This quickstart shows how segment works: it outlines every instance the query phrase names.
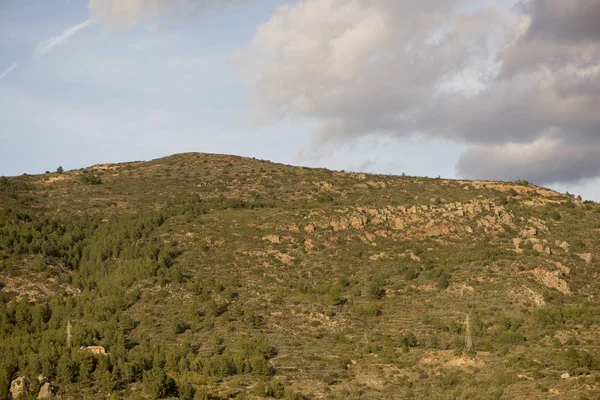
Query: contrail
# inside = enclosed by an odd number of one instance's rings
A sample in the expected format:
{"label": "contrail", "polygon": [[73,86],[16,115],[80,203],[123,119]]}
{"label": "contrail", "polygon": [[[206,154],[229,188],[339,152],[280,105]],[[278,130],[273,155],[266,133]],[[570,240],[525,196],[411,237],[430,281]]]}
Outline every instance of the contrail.
{"label": "contrail", "polygon": [[56,46],[60,45],[66,41],[75,34],[80,31],[84,29],[93,23],[93,19],[89,19],[81,23],[73,26],[66,29],[57,36],[51,38],[47,40],[40,42],[35,49],[35,53],[36,57],[40,57],[48,53],[53,50]]}
{"label": "contrail", "polygon": [[19,65],[18,63],[14,63],[11,65],[5,70],[0,74],[0,80],[4,79],[7,76],[13,71],[20,66]]}

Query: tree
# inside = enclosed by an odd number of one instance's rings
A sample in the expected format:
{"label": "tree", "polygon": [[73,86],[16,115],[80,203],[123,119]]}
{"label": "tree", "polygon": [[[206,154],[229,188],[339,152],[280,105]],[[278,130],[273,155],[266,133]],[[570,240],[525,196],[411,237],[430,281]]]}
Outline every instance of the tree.
{"label": "tree", "polygon": [[57,365],[57,377],[60,383],[72,383],[75,377],[75,373],[74,369],[75,367],[69,356],[64,353],[60,358]]}
{"label": "tree", "polygon": [[78,382],[86,386],[92,382],[91,375],[94,369],[94,363],[93,356],[86,352],[82,357],[79,363],[79,369]]}
{"label": "tree", "polygon": [[10,393],[9,391],[11,382],[10,381],[10,377],[8,371],[2,366],[0,366],[0,400],[9,399],[11,398]]}
{"label": "tree", "polygon": [[176,391],[176,385],[173,379],[168,377],[162,368],[155,366],[151,370],[144,373],[143,382],[144,391],[153,398],[161,398]]}
{"label": "tree", "polygon": [[59,166],[56,171],[57,173],[62,174],[64,171],[63,167],[61,166]]}
{"label": "tree", "polygon": [[97,387],[98,387],[99,391],[109,393],[114,389],[115,384],[115,380],[112,374],[111,374],[109,362],[108,362],[106,357],[100,357],[97,364],[92,376]]}
{"label": "tree", "polygon": [[179,393],[179,399],[184,400],[193,400],[195,397],[196,392],[195,388],[188,383],[183,385],[179,386],[178,395]]}

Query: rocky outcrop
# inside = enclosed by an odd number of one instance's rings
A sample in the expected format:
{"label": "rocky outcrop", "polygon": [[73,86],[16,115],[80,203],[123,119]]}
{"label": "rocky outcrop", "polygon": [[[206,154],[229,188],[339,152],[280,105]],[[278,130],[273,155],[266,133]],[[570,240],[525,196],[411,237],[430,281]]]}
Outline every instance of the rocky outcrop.
{"label": "rocky outcrop", "polygon": [[587,253],[585,254],[579,254],[579,257],[588,264],[592,262],[592,255],[591,253]]}
{"label": "rocky outcrop", "polygon": [[[323,221],[322,214],[316,213],[309,220],[304,228],[306,233],[312,233],[317,228],[326,230],[331,228],[336,232],[351,230],[362,230],[371,226],[379,227],[397,231],[405,230],[410,234],[420,234],[417,225],[453,227],[446,232],[441,232],[442,235],[457,232],[463,232],[473,233],[473,228],[466,221],[473,221],[477,226],[487,232],[504,232],[506,226],[516,230],[516,222],[513,214],[502,206],[494,204],[491,200],[477,199],[465,203],[459,202],[431,205],[391,206],[380,208],[356,207],[339,210],[340,215]],[[547,229],[538,221],[529,222],[536,227],[530,228],[522,235],[530,238]]]}
{"label": "rocky outcrop", "polygon": [[520,232],[520,236],[524,238],[532,238],[538,235],[537,229],[533,228],[528,228],[530,229],[523,230]]}
{"label": "rocky outcrop", "polygon": [[278,244],[281,243],[281,239],[279,235],[268,235],[264,237],[261,239],[266,240],[274,244]]}
{"label": "rocky outcrop", "polygon": [[559,270],[563,272],[564,274],[568,276],[570,274],[571,270],[570,268],[565,266],[561,263],[559,262],[555,262],[555,264]]}
{"label": "rocky outcrop", "polygon": [[304,227],[304,231],[307,233],[311,233],[315,231],[315,226],[313,224],[309,224]]}
{"label": "rocky outcrop", "polygon": [[515,252],[516,252],[522,255],[523,251],[520,247],[520,246],[523,242],[523,239],[519,238],[514,238],[513,240],[513,244],[515,248]]}
{"label": "rocky outcrop", "polygon": [[10,389],[11,396],[14,400],[20,396],[26,396],[29,394],[30,386],[30,381],[27,377],[23,376],[16,379],[12,381]]}
{"label": "rocky outcrop", "polygon": [[37,399],[55,399],[56,397],[56,393],[57,389],[55,386],[48,382],[47,382],[42,385],[38,394]]}
{"label": "rocky outcrop", "polygon": [[556,289],[562,293],[567,295],[571,293],[568,284],[561,276],[561,271],[555,271],[551,272],[545,269],[541,268],[537,268],[533,270],[534,277],[546,287]]}
{"label": "rocky outcrop", "polygon": [[336,231],[342,231],[350,229],[363,229],[366,225],[369,219],[365,216],[360,214],[355,214],[348,217],[342,218],[338,220],[334,220],[330,222],[330,226]]}
{"label": "rocky outcrop", "polygon": [[372,188],[380,188],[382,189],[386,187],[386,186],[385,182],[379,182],[369,181],[365,183]]}
{"label": "rocky outcrop", "polygon": [[533,244],[533,248],[536,252],[540,253],[544,253],[548,255],[552,255],[552,251],[551,251],[550,247],[545,246],[543,243],[539,242]]}

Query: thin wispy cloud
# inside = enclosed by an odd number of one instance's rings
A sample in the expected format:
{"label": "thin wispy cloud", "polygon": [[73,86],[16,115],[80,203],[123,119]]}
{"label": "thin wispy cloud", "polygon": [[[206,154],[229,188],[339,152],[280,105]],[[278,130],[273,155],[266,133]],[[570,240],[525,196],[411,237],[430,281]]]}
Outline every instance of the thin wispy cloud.
{"label": "thin wispy cloud", "polygon": [[19,67],[19,65],[18,63],[14,63],[7,68],[1,73],[0,74],[0,80],[4,79],[7,76],[17,68]]}
{"label": "thin wispy cloud", "polygon": [[40,57],[52,51],[55,47],[60,45],[64,43],[77,33],[91,25],[93,22],[92,18],[68,28],[63,31],[58,35],[47,40],[40,42],[37,46],[35,50],[35,56]]}
{"label": "thin wispy cloud", "polygon": [[135,25],[146,18],[151,18],[166,12],[172,12],[177,13],[177,9],[185,15],[201,15],[212,9],[223,10],[230,6],[243,6],[252,0],[89,0],[89,10],[90,14],[93,18],[106,25],[114,27],[130,27]]}

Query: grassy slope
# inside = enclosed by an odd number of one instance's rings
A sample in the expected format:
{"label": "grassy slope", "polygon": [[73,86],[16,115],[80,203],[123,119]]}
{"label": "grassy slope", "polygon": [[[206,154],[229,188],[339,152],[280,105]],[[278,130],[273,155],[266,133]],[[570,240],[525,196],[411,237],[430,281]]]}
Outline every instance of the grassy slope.
{"label": "grassy slope", "polygon": [[[172,346],[196,346],[199,355],[210,352],[216,338],[233,351],[247,338],[263,337],[279,351],[272,361],[276,376],[288,387],[311,398],[559,398],[600,397],[600,374],[595,365],[580,368],[567,353],[569,347],[599,357],[598,273],[600,266],[600,207],[531,185],[353,174],[286,166],[250,159],[218,155],[184,154],[144,163],[131,163],[92,167],[86,170],[9,179],[30,185],[12,197],[0,197],[0,208],[24,207],[49,216],[99,216],[107,224],[120,215],[154,212],[174,201],[189,197],[241,199],[260,206],[253,209],[228,207],[197,216],[174,215],[151,234],[175,246],[180,253],[174,264],[182,275],[180,279],[149,279],[137,282],[128,291],[139,290],[139,299],[125,311],[137,324],[127,337],[134,343],[148,342]],[[27,255],[18,267],[0,264],[0,278],[6,292],[38,298],[77,292],[77,285],[67,279],[68,270],[50,277],[27,268],[35,255]],[[250,374],[216,378],[170,369],[168,375],[221,396],[251,392],[259,378]],[[225,291],[211,289],[209,297],[191,289],[197,275],[204,281],[221,281]],[[464,320],[468,313],[475,322],[473,330],[474,352],[464,352]],[[543,309],[569,314],[559,325],[544,324]],[[85,172],[99,176],[103,184],[85,186],[78,176]],[[64,394],[76,397],[87,388],[75,384],[61,386]],[[226,311],[198,318],[198,311],[208,304]],[[142,391],[135,383],[118,388],[123,397]],[[190,328],[178,334],[171,327],[179,320]],[[567,370],[582,377],[559,378]],[[589,264],[579,255],[593,253]],[[570,245],[568,250],[558,247],[564,240]],[[514,238],[523,240],[516,252]],[[535,227],[535,234],[522,232]]]}

